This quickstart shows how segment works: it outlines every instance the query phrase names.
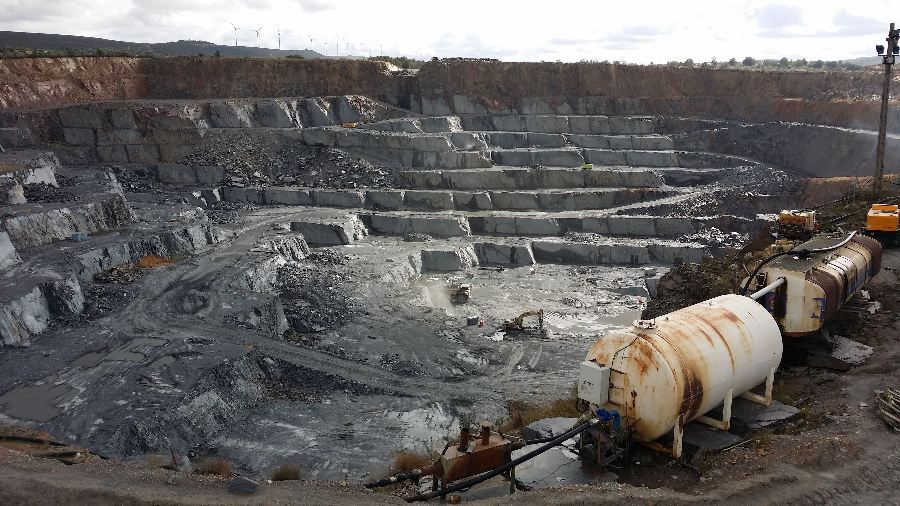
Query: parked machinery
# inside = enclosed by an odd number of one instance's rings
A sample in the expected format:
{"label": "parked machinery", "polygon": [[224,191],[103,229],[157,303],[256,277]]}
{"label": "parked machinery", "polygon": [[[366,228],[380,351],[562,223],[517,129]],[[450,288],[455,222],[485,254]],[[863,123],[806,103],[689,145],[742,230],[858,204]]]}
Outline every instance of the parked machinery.
{"label": "parked machinery", "polygon": [[777,221],[777,231],[778,237],[784,239],[803,240],[807,240],[811,238],[818,228],[818,224],[816,220],[816,212],[813,210],[784,210],[779,213]]}
{"label": "parked machinery", "polygon": [[451,302],[457,304],[464,304],[469,301],[471,294],[471,284],[455,284],[448,287],[448,295]]}
{"label": "parked machinery", "polygon": [[[802,336],[816,331],[880,269],[882,246],[874,239],[854,233],[845,238],[817,237],[792,250],[779,252],[764,260],[745,280],[741,294],[726,294],[650,320],[636,320],[630,328],[603,336],[593,344],[581,365],[577,387],[578,405],[583,414],[568,432],[541,440],[517,441],[492,431],[486,423],[474,444],[467,431],[462,432],[458,445],[446,447],[440,458],[430,466],[367,485],[380,486],[429,475],[434,476],[433,491],[406,499],[425,500],[459,490],[502,473],[513,479],[513,467],[578,434],[578,452],[583,460],[603,466],[623,457],[633,440],[680,458],[685,424],[695,420],[725,431],[730,428],[732,400],[737,396],[766,406],[772,403],[774,376],[784,354],[783,336]],[[542,321],[543,311],[532,310],[504,323],[505,329],[522,329],[525,317],[536,316]],[[546,443],[525,455],[513,459],[510,451],[527,445]],[[671,446],[664,446],[656,440],[671,432]],[[721,417],[715,418],[708,414],[721,405]]]}
{"label": "parked machinery", "polygon": [[[649,321],[637,321],[630,329],[604,336],[593,345],[582,365],[578,385],[578,396],[584,408],[605,418],[612,418],[612,429],[617,425],[626,429],[628,438],[656,446],[676,458],[681,456],[681,438],[684,424],[695,419],[725,430],[729,427],[731,402],[735,395],[765,404],[771,403],[774,373],[780,362],[783,349],[778,324],[765,308],[750,298],[732,294],[722,296],[679,310]],[[582,452],[593,443],[592,458],[601,461],[619,451],[616,441],[622,439],[616,432],[600,431],[592,436],[590,432],[583,435]],[[669,432],[673,433],[672,448],[663,448],[652,442]],[[704,414],[723,404],[723,418],[715,421]],[[749,391],[760,384],[766,385],[762,396]]]}
{"label": "parked machinery", "polygon": [[864,231],[865,234],[878,240],[883,244],[887,246],[896,246],[900,245],[900,206],[893,204],[873,204],[867,214],[866,225]]}
{"label": "parked machinery", "polygon": [[[511,320],[505,320],[502,326],[502,330],[510,334],[528,333],[545,336],[547,332],[544,326],[544,313],[543,309],[532,309],[524,312],[518,316]],[[536,317],[537,321],[536,326],[526,325],[525,320],[530,317]]]}
{"label": "parked machinery", "polygon": [[785,336],[802,336],[816,332],[869,280],[880,271],[882,252],[881,244],[872,238],[857,234],[852,234],[844,240],[819,236],[789,251],[779,253],[763,261],[743,283],[745,294],[773,283],[783,278],[784,283],[761,300],[774,316]]}
{"label": "parked machinery", "polygon": [[[766,405],[771,404],[774,375],[784,352],[783,336],[802,336],[815,332],[880,269],[882,249],[877,240],[854,233],[845,238],[817,237],[792,250],[780,252],[764,260],[744,282],[742,295],[725,295],[646,321],[637,321],[627,330],[604,336],[593,345],[581,367],[578,386],[578,396],[584,411],[598,417],[601,422],[582,434],[581,453],[600,464],[621,454],[622,441],[639,441],[678,457],[681,453],[682,430],[685,423],[696,420],[724,430],[729,429],[732,400],[736,395]],[[653,441],[672,432],[672,448],[664,448]],[[721,405],[722,419],[714,419],[704,414]],[[765,385],[761,394],[750,391],[761,384]]]}

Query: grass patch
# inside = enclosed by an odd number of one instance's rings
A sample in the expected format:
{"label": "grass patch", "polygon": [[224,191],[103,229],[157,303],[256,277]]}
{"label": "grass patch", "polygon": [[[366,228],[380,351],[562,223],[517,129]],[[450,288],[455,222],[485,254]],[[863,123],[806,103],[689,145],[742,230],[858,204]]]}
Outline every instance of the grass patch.
{"label": "grass patch", "polygon": [[230,463],[220,458],[215,458],[205,457],[200,459],[196,467],[195,472],[196,474],[205,475],[212,475],[226,477],[231,477],[233,474]]}
{"label": "grass patch", "polygon": [[436,459],[436,455],[418,452],[414,450],[404,449],[394,453],[394,460],[391,466],[390,474],[407,473],[417,469],[422,469],[433,463]]}
{"label": "grass patch", "polygon": [[577,392],[576,387],[572,386],[567,397],[555,399],[543,404],[539,404],[516,400],[512,400],[507,402],[508,417],[500,422],[498,426],[500,431],[507,434],[517,434],[526,426],[538,420],[557,417],[576,418],[583,414],[576,408]]}
{"label": "grass patch", "polygon": [[299,480],[302,475],[302,471],[300,467],[294,464],[286,463],[279,466],[273,473],[271,479],[273,481],[286,481]]}

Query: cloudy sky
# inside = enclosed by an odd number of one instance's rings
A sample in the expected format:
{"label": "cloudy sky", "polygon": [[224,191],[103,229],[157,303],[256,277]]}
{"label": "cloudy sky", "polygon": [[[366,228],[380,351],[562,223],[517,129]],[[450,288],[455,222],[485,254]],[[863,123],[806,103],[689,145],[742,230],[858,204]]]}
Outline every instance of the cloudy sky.
{"label": "cloudy sky", "polygon": [[900,3],[877,0],[758,1],[712,0],[571,1],[561,0],[41,0],[0,0],[0,30],[72,34],[142,42],[162,42],[181,39],[198,39],[233,45],[236,25],[239,45],[256,46],[256,28],[260,28],[260,46],[278,47],[277,30],[281,32],[282,49],[312,48],[320,52],[363,55],[383,53],[416,57],[490,57],[510,61],[537,61],[621,60],[642,63],[690,59],[697,61],[748,57],[769,58],[845,59],[874,54],[873,46],[885,37],[892,13],[900,24]]}

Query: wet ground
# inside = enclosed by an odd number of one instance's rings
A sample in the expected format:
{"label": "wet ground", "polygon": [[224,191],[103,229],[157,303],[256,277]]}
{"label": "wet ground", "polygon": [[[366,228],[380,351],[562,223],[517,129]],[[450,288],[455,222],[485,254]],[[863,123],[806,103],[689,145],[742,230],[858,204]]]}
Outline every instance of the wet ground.
{"label": "wet ground", "polygon": [[[147,271],[132,283],[103,286],[95,298],[105,301],[101,312],[49,330],[27,348],[11,348],[0,357],[2,370],[24,363],[34,364],[26,371],[0,377],[0,404],[8,418],[41,423],[45,430],[109,454],[126,457],[173,448],[184,455],[219,454],[249,473],[263,474],[282,461],[296,461],[317,478],[361,480],[385,470],[395,449],[443,446],[442,441],[455,431],[459,415],[496,421],[505,415],[506,399],[542,399],[572,385],[571,373],[599,332],[637,319],[645,299],[643,268],[540,265],[510,269],[471,269],[466,272],[398,275],[396,266],[409,254],[424,246],[397,238],[370,237],[350,246],[332,248],[346,259],[337,263],[316,261],[317,255],[299,264],[324,281],[318,289],[339,292],[347,299],[346,314],[315,332],[288,330],[285,339],[278,336],[280,300],[273,289],[246,290],[248,272],[262,285],[271,272],[258,268],[263,257],[252,250],[279,225],[309,211],[297,208],[269,209],[250,212],[234,237],[218,250]],[[500,324],[525,310],[544,309],[548,336],[497,334]],[[468,304],[450,304],[445,295],[449,283],[471,283],[472,295]],[[484,321],[483,326],[466,324],[470,315]]]}

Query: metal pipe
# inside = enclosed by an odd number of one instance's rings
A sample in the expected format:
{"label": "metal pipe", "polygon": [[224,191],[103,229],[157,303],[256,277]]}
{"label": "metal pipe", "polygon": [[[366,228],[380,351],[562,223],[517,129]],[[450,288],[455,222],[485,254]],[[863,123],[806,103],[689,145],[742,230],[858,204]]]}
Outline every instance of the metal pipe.
{"label": "metal pipe", "polygon": [[597,419],[591,419],[555,438],[548,443],[493,470],[486,473],[445,488],[427,493],[404,498],[407,502],[424,501],[436,497],[441,496],[473,486],[505,472],[524,462],[541,454],[589,428],[597,423]]}
{"label": "metal pipe", "polygon": [[794,255],[803,258],[808,258],[810,254],[832,251],[842,247],[852,240],[852,239],[858,232],[854,231],[849,236],[839,243],[835,245],[822,248],[812,249],[798,249],[780,252],[769,257],[763,260],[751,273],[740,292],[741,295],[746,294],[749,290],[750,285],[758,272],[768,263],[784,255]]}
{"label": "metal pipe", "polygon": [[786,282],[786,277],[779,277],[776,281],[766,286],[754,293],[748,296],[752,299],[756,300],[769,293],[781,286]]}
{"label": "metal pipe", "polygon": [[468,427],[461,429],[458,447],[457,448],[459,451],[464,452],[468,451],[469,442],[470,438],[470,431]]}

